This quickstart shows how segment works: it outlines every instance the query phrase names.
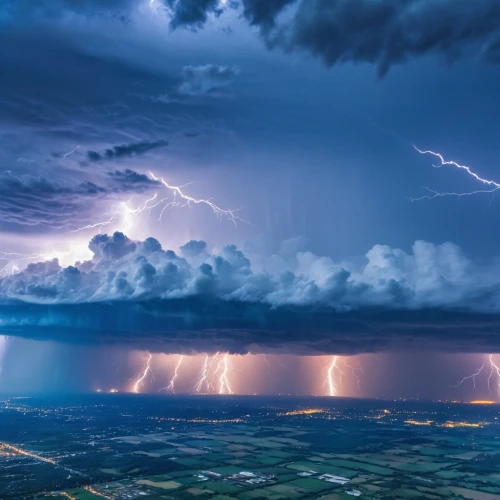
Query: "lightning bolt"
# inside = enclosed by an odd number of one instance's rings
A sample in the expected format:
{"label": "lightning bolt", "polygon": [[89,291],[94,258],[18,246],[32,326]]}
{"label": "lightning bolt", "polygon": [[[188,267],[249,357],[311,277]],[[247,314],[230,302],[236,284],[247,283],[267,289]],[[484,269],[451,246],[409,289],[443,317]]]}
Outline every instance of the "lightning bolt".
{"label": "lightning bolt", "polygon": [[177,363],[174,369],[174,373],[167,387],[159,390],[162,391],[160,390],[170,391],[174,393],[175,393],[175,384],[177,380],[179,377],[179,370],[185,356],[181,355],[180,355]]}
{"label": "lightning bolt", "polygon": [[116,208],[108,219],[83,226],[73,230],[73,232],[79,232],[94,229],[98,229],[100,232],[102,228],[118,223],[121,219],[122,223],[121,231],[125,232],[132,227],[132,218],[146,211],[150,212],[157,207],[162,207],[158,219],[160,223],[165,213],[174,208],[192,207],[193,204],[203,204],[209,207],[218,218],[224,217],[231,221],[236,226],[238,222],[251,223],[238,216],[239,209],[223,209],[215,204],[211,199],[200,199],[194,198],[186,194],[182,190],[183,186],[179,186],[171,185],[162,178],[160,179],[150,172],[151,178],[173,194],[174,199],[172,200],[168,197],[159,198],[157,193],[152,197],[140,204],[134,209],[129,206],[130,200],[122,203]]}
{"label": "lightning bolt", "polygon": [[69,156],[75,153],[80,147],[80,145],[77,145],[74,149],[63,155],[63,159],[65,159]]}
{"label": "lightning bolt", "polygon": [[163,203],[166,199],[161,199],[157,202],[158,196],[156,192],[152,197],[140,204],[139,204],[137,208],[133,209],[128,206],[131,200],[121,203],[119,209],[115,210],[109,219],[99,222],[87,225],[73,230],[73,232],[78,232],[90,229],[99,229],[99,231],[104,227],[112,224],[116,222],[122,217],[122,230],[125,231],[131,227],[132,223],[131,218],[140,214],[146,210],[150,211]]}
{"label": "lightning bolt", "polygon": [[337,395],[338,391],[338,386],[341,382],[344,374],[338,365],[338,356],[333,356],[331,363],[327,370],[327,374],[325,380],[324,385],[326,385],[328,390],[328,395],[333,397]]}
{"label": "lightning bolt", "polygon": [[476,379],[483,371],[485,366],[483,362],[481,367],[474,373],[470,375],[464,377],[453,387],[459,387],[463,384],[468,380],[472,380],[474,390],[476,387]]}
{"label": "lightning bolt", "polygon": [[491,371],[490,369],[490,374],[488,378],[488,388],[491,394],[491,381],[494,376],[496,376],[497,384],[497,394],[500,395],[500,369],[498,365],[493,361],[493,356],[491,353],[488,357],[490,365]]}
{"label": "lightning bolt", "polygon": [[135,383],[134,382],[133,391],[135,393],[139,393],[140,388],[144,386],[144,381],[145,379],[151,371],[151,364],[152,354],[149,354],[146,364],[144,368]]}
{"label": "lightning bolt", "polygon": [[165,204],[160,214],[159,221],[165,212],[175,207],[191,207],[191,204],[203,204],[208,206],[218,218],[221,217],[225,217],[236,225],[238,221],[250,223],[238,216],[237,213],[240,209],[222,209],[211,201],[211,199],[196,199],[186,194],[181,190],[181,186],[170,185],[169,183],[162,178],[161,179],[157,177],[151,172],[150,173],[152,179],[161,183],[164,187],[173,192],[175,198],[180,197],[182,201],[175,200]]}
{"label": "lightning bolt", "polygon": [[440,197],[464,197],[479,194],[490,194],[495,192],[500,189],[500,184],[493,180],[484,178],[475,172],[469,167],[458,163],[454,161],[447,160],[439,153],[428,150],[421,150],[415,146],[412,147],[422,155],[431,155],[438,159],[440,163],[433,165],[436,168],[440,168],[444,166],[451,166],[464,171],[475,180],[488,187],[488,189],[484,189],[461,193],[451,192],[439,192],[426,187],[422,188],[429,192],[430,194],[415,198],[408,198],[412,201],[431,200]]}
{"label": "lightning bolt", "polygon": [[228,358],[228,354],[224,354],[223,358],[219,362],[215,371],[215,375],[220,372],[219,383],[219,387],[218,394],[233,394],[228,377],[229,367]]}
{"label": "lightning bolt", "polygon": [[342,359],[342,364],[343,362],[344,366],[350,370],[352,375],[355,378],[357,385],[359,391],[361,388],[361,378],[359,374],[360,373],[364,373],[363,369],[360,367],[354,367],[346,362],[345,359]]}
{"label": "lightning bolt", "polygon": [[195,386],[195,391],[200,394],[205,386],[205,392],[209,392],[214,389],[213,383],[208,380],[210,369],[214,363],[219,354],[219,351],[211,357],[207,353],[205,356],[204,362],[200,371],[200,373]]}
{"label": "lightning bolt", "polygon": [[[492,391],[492,383],[495,378],[497,386],[497,394],[500,398],[500,366],[497,365],[493,359],[493,354],[487,355],[489,367],[489,373],[487,381],[487,386],[491,395]],[[468,380],[472,380],[473,388],[476,389],[476,378],[484,371],[486,367],[484,362],[482,365],[476,372],[461,379],[455,387],[459,387]]]}
{"label": "lightning bolt", "polygon": [[360,373],[364,373],[362,367],[354,367],[346,361],[344,357],[338,356],[333,356],[328,367],[324,381],[323,386],[327,388],[327,395],[333,397],[338,396],[339,388],[345,375],[345,371],[340,367],[342,365],[349,370],[356,381],[359,391],[361,383]]}

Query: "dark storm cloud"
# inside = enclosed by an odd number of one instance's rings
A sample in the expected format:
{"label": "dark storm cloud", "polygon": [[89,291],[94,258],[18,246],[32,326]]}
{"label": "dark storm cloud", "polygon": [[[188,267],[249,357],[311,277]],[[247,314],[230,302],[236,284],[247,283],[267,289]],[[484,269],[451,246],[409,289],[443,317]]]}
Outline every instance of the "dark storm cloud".
{"label": "dark storm cloud", "polygon": [[[459,1],[455,0],[249,0],[242,0],[243,16],[254,26],[258,26],[269,48],[280,47],[287,52],[304,51],[320,58],[327,67],[347,62],[376,64],[379,75],[383,76],[392,65],[399,64],[433,53],[448,61],[453,61],[470,51],[491,62],[498,62],[499,56],[498,45],[500,38],[500,3],[496,0]],[[207,20],[198,13],[198,25]],[[199,1],[197,6],[202,9],[204,2]],[[194,0],[188,3],[193,8]]]}
{"label": "dark storm cloud", "polygon": [[391,66],[429,54],[438,54],[449,60],[457,59],[467,50],[484,51],[487,58],[489,51],[488,46],[500,36],[500,3],[495,0],[458,1],[454,0],[386,0],[382,1],[364,0],[303,0],[299,6],[293,20],[273,37],[267,39],[269,43],[283,46],[287,50],[305,50],[321,58],[328,67],[345,62],[365,62],[377,64],[379,75],[384,75]]}
{"label": "dark storm cloud", "polygon": [[59,229],[64,228],[73,229],[83,226],[93,220],[93,213],[97,203],[116,197],[123,193],[141,193],[159,186],[157,182],[140,173],[128,169],[123,171],[117,170],[99,178],[96,182],[87,181],[66,182],[51,180],[46,177],[27,174],[23,175],[15,175],[10,172],[0,173],[0,225],[8,225],[11,230],[16,227],[31,227],[38,226]]}
{"label": "dark storm cloud", "polygon": [[123,171],[117,170],[113,172],[109,172],[108,175],[111,179],[117,182],[121,187],[120,189],[125,191],[132,190],[136,190],[142,186],[146,188],[156,186],[161,186],[160,182],[153,179],[144,174],[139,173],[129,169]]}
{"label": "dark storm cloud", "polygon": [[0,324],[4,333],[32,338],[49,338],[64,342],[97,344],[108,343],[127,344],[138,348],[174,352],[201,351],[323,353],[352,353],[417,347],[460,351],[493,352],[500,348],[500,285],[493,270],[481,271],[452,244],[435,245],[416,241],[411,254],[379,244],[368,252],[366,266],[357,269],[345,263],[339,264],[328,258],[301,251],[293,255],[288,251],[271,256],[262,270],[253,271],[251,260],[234,245],[228,245],[209,255],[203,242],[190,242],[181,248],[184,258],[169,250],[164,251],[154,238],[138,243],[117,232],[112,236],[98,235],[88,244],[94,255],[91,261],[63,268],[55,261],[32,265],[22,272],[0,280]]}
{"label": "dark storm cloud", "polygon": [[[499,58],[498,46],[500,38],[500,3],[496,0],[375,0],[242,0],[242,14],[250,25],[259,27],[269,47],[280,47],[288,52],[305,51],[318,57],[328,66],[347,62],[376,64],[380,75],[384,75],[391,66],[430,54],[442,56],[446,61],[452,61],[467,52],[472,52],[491,62],[497,62]],[[138,0],[91,1],[63,0],[52,2],[40,0],[26,1],[4,1],[0,6],[0,10],[11,23],[35,22],[61,17],[67,12],[75,12],[90,18],[103,15],[126,20],[141,5]],[[226,7],[240,8],[240,2],[229,2],[226,6],[217,0],[159,0],[170,13],[170,26],[175,29],[181,27],[200,28],[213,16],[219,16]]]}
{"label": "dark storm cloud", "polygon": [[44,18],[53,18],[57,19],[62,17],[69,12],[86,15],[86,16],[109,15],[114,17],[121,16],[120,19],[126,20],[126,15],[138,2],[138,0],[0,0],[0,13],[3,14],[3,21],[38,21]]}
{"label": "dark storm cloud", "polygon": [[186,26],[192,28],[198,28],[204,25],[208,19],[209,13],[218,16],[223,12],[219,0],[165,0],[165,4],[172,10],[172,17],[170,23],[173,29],[182,26]]}
{"label": "dark storm cloud", "polygon": [[156,149],[168,146],[168,142],[164,140],[159,140],[157,141],[144,141],[133,143],[118,145],[99,153],[91,150],[87,152],[88,159],[92,162],[97,162],[111,160],[134,157],[142,155]]}
{"label": "dark storm cloud", "polygon": [[277,15],[287,6],[296,3],[296,0],[242,0],[243,8],[243,13],[245,17],[250,23],[252,25],[261,27],[263,31],[267,32],[267,31],[275,26]]}
{"label": "dark storm cloud", "polygon": [[181,94],[194,96],[210,94],[217,89],[229,85],[233,81],[240,71],[238,67],[219,66],[211,64],[200,66],[185,66],[182,71],[182,77],[183,81],[178,90]]}
{"label": "dark storm cloud", "polygon": [[95,197],[104,193],[105,189],[90,182],[85,182],[72,186],[65,186],[42,177],[30,175],[16,176],[9,172],[4,172],[0,177],[0,221],[9,224],[32,226],[41,225],[56,228],[66,227],[70,220],[76,219],[81,211],[81,200]]}
{"label": "dark storm cloud", "polygon": [[2,76],[0,83],[0,122],[5,122],[11,127],[15,125],[34,130],[40,130],[40,134],[71,138],[81,145],[85,142],[102,142],[111,125],[117,130],[124,121],[130,127],[130,117],[138,117],[158,107],[149,98],[170,91],[174,91],[182,81],[176,76],[170,76],[164,72],[145,69],[123,59],[89,52],[78,43],[82,40],[55,29],[51,32],[36,26],[27,32],[18,27],[0,31],[0,45],[13,48],[0,52],[0,69]]}

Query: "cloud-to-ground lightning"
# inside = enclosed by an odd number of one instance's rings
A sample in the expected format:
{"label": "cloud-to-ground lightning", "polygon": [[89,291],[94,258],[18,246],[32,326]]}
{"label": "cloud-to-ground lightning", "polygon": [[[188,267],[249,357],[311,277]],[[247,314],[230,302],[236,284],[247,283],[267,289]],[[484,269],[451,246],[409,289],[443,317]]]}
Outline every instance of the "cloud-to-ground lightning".
{"label": "cloud-to-ground lightning", "polygon": [[476,387],[476,378],[483,372],[484,368],[484,362],[481,367],[475,372],[470,375],[463,377],[455,386],[455,387],[459,387],[464,384],[467,380],[471,380],[473,385],[474,390]]}
{"label": "cloud-to-ground lightning", "polygon": [[219,362],[215,371],[215,374],[220,373],[219,379],[219,383],[218,392],[220,394],[234,394],[233,393],[229,379],[229,371],[228,354],[225,354]]}
{"label": "cloud-to-ground lightning", "polygon": [[490,363],[491,371],[490,369],[490,374],[488,378],[488,387],[491,394],[491,384],[492,378],[496,376],[497,390],[497,395],[500,396],[500,367],[494,362],[492,353],[488,357]]}
{"label": "cloud-to-ground lightning", "polygon": [[355,367],[351,365],[344,359],[341,360],[345,367],[346,367],[350,370],[356,382],[358,390],[362,389],[361,388],[361,378],[359,374],[363,373],[363,369],[360,367]]}
{"label": "cloud-to-ground lightning", "polygon": [[204,362],[200,371],[200,373],[195,386],[195,391],[198,393],[206,392],[210,392],[214,390],[213,381],[209,380],[209,376],[210,370],[219,354],[218,352],[211,357],[207,354],[205,355]]}
{"label": "cloud-to-ground lightning", "polygon": [[331,358],[330,363],[326,371],[326,374],[323,385],[327,390],[327,395],[333,397],[338,395],[342,381],[345,375],[345,371],[341,367],[341,365],[349,370],[356,381],[357,386],[359,391],[361,383],[360,373],[364,373],[362,367],[355,367],[350,364],[341,356],[336,355]]}
{"label": "cloud-to-ground lightning", "polygon": [[484,178],[475,172],[469,167],[450,160],[446,160],[441,154],[430,150],[422,150],[414,146],[416,151],[423,155],[431,155],[438,159],[440,163],[432,165],[436,168],[440,168],[446,166],[451,166],[464,171],[475,180],[488,187],[488,189],[483,189],[460,193],[454,192],[439,192],[424,186],[424,189],[430,193],[420,197],[412,198],[408,198],[412,201],[430,200],[441,197],[463,197],[481,194],[491,194],[500,189],[500,184],[493,180]]}
{"label": "cloud-to-ground lightning", "polygon": [[[496,381],[497,397],[500,397],[500,366],[495,362],[493,358],[493,354],[490,354],[487,356],[489,368],[489,372],[487,380],[487,386],[490,394],[493,392],[492,387],[492,383],[495,378]],[[470,375],[463,377],[454,387],[459,387],[463,385],[468,380],[472,381],[473,387],[476,390],[476,380],[484,371],[486,367],[486,363],[483,363],[481,367],[476,371]]]}
{"label": "cloud-to-ground lightning", "polygon": [[338,356],[333,356],[332,360],[327,370],[327,374],[325,380],[325,384],[327,387],[329,396],[336,396],[338,392],[338,386],[342,379],[343,374],[342,370],[338,366]]}
{"label": "cloud-to-ground lightning", "polygon": [[134,382],[133,391],[135,393],[139,393],[140,389],[144,386],[144,382],[146,378],[151,371],[151,366],[152,354],[149,354],[146,364],[144,368],[140,373],[135,383]]}
{"label": "cloud-to-ground lightning", "polygon": [[177,380],[179,377],[179,370],[184,358],[184,356],[183,355],[179,355],[179,357],[178,361],[175,366],[174,371],[174,373],[168,385],[164,388],[160,389],[160,391],[162,390],[169,391],[175,393],[175,384]]}

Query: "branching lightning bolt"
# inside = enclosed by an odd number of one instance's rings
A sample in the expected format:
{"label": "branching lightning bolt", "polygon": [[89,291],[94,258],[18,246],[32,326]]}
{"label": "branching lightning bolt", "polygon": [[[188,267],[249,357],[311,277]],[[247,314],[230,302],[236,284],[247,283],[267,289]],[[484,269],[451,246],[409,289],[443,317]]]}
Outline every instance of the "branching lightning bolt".
{"label": "branching lightning bolt", "polygon": [[179,377],[179,370],[184,358],[184,355],[180,355],[177,363],[174,369],[174,373],[167,387],[159,390],[164,390],[169,391],[175,393],[175,384],[177,380]]}
{"label": "branching lightning bolt", "polygon": [[216,369],[215,374],[220,372],[218,394],[233,394],[229,380],[228,376],[229,368],[228,358],[228,354],[224,354],[223,358],[219,362]]}
{"label": "branching lightning bolt", "polygon": [[237,212],[241,209],[222,209],[211,201],[211,199],[196,199],[182,192],[181,186],[177,186],[171,185],[161,177],[161,179],[157,177],[151,172],[150,173],[151,178],[156,181],[161,182],[163,186],[173,192],[175,198],[180,197],[182,201],[175,200],[165,204],[160,214],[160,220],[165,212],[175,207],[189,207],[193,204],[204,204],[211,208],[214,213],[217,217],[225,217],[236,225],[238,221],[248,223],[248,222],[237,215]]}
{"label": "branching lightning bolt", "polygon": [[327,375],[324,383],[327,387],[328,391],[328,395],[333,397],[337,395],[338,391],[338,386],[341,382],[344,374],[342,370],[338,367],[338,356],[333,356],[331,363],[327,370]]}
{"label": "branching lightning bolt", "polygon": [[[493,379],[496,378],[497,388],[497,394],[500,398],[500,366],[497,365],[493,359],[493,354],[489,354],[488,357],[489,368],[490,368],[488,377],[487,382],[488,389],[491,395],[492,391],[492,387],[491,387]],[[481,367],[475,372],[467,376],[462,378],[454,387],[459,387],[465,383],[466,381],[471,380],[473,385],[473,388],[476,389],[476,378],[482,374],[486,367],[484,362]]]}
{"label": "branching lightning bolt", "polygon": [[354,367],[346,361],[344,357],[338,356],[337,355],[332,357],[330,364],[327,370],[323,385],[327,388],[327,395],[333,397],[338,395],[339,389],[346,372],[340,367],[342,365],[349,370],[356,381],[358,389],[360,389],[361,383],[360,373],[364,373],[362,367]]}
{"label": "branching lightning bolt", "polygon": [[207,353],[205,356],[204,362],[200,371],[200,373],[195,386],[195,391],[200,394],[204,389],[206,393],[214,390],[213,381],[208,380],[210,369],[214,363],[219,354],[218,352],[211,357]]}
{"label": "branching lightning bolt", "polygon": [[489,358],[490,366],[491,367],[490,374],[488,378],[488,388],[491,394],[491,381],[494,376],[496,376],[497,384],[497,393],[500,397],[500,368],[493,360],[493,356],[491,353],[488,358]]}
{"label": "branching lightning bolt", "polygon": [[135,393],[139,393],[140,389],[140,388],[144,386],[144,381],[148,375],[151,371],[151,364],[152,354],[149,354],[146,364],[144,368],[135,383],[133,387],[133,392]]}
{"label": "branching lightning bolt", "polygon": [[350,370],[353,376],[356,380],[357,386],[359,391],[361,388],[361,379],[359,373],[364,373],[362,368],[360,367],[354,367],[346,362],[345,359],[342,359],[342,363]]}
{"label": "branching lightning bolt", "polygon": [[472,380],[474,390],[476,387],[476,378],[481,374],[484,369],[484,362],[481,367],[474,373],[465,377],[464,377],[453,387],[459,387],[465,383],[463,382],[469,381],[467,380]]}
{"label": "branching lightning bolt", "polygon": [[166,189],[173,193],[173,201],[168,197],[159,198],[157,193],[151,198],[142,203],[135,210],[129,206],[130,201],[120,203],[108,219],[83,226],[73,230],[73,232],[79,232],[92,229],[96,229],[100,230],[105,227],[117,223],[122,219],[122,230],[127,231],[130,227],[132,223],[132,217],[136,216],[142,213],[146,210],[150,212],[157,207],[161,207],[160,215],[157,220],[161,221],[165,213],[174,208],[179,208],[190,207],[194,204],[203,204],[209,207],[218,218],[224,217],[231,221],[235,226],[239,222],[251,223],[238,216],[237,212],[241,209],[223,209],[215,204],[211,199],[200,199],[194,198],[186,194],[182,190],[183,186],[179,186],[171,185],[162,178],[160,179],[150,172],[151,178],[162,185]]}
{"label": "branching lightning bolt", "polygon": [[73,232],[78,232],[90,229],[99,229],[99,231],[104,227],[112,224],[118,221],[122,217],[123,219],[122,228],[125,232],[130,227],[131,223],[131,217],[139,215],[146,210],[150,211],[163,203],[166,199],[166,198],[158,200],[157,202],[158,196],[157,192],[153,196],[137,206],[134,210],[127,205],[130,201],[121,203],[119,209],[115,210],[109,219],[99,222],[87,225],[73,230]]}
{"label": "branching lightning bolt", "polygon": [[426,187],[423,188],[430,194],[415,198],[408,198],[413,201],[431,200],[440,197],[464,197],[479,194],[491,194],[500,189],[500,184],[492,180],[483,178],[475,172],[469,167],[456,162],[447,160],[439,153],[428,150],[421,150],[415,146],[414,147],[416,151],[423,155],[431,155],[439,159],[440,163],[433,165],[436,168],[440,168],[444,166],[452,166],[466,172],[470,176],[484,185],[489,187],[489,189],[484,189],[461,193],[451,192],[439,192]]}

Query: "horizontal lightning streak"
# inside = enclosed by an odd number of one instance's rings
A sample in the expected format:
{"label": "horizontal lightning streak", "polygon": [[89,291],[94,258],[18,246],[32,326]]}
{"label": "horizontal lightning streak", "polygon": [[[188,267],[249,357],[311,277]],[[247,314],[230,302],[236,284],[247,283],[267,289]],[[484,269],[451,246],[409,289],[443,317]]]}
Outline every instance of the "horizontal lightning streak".
{"label": "horizontal lightning streak", "polygon": [[484,189],[461,193],[451,192],[439,192],[427,187],[422,188],[430,193],[430,194],[414,198],[409,198],[411,202],[426,200],[432,200],[441,197],[465,197],[480,194],[491,194],[500,189],[500,184],[493,180],[484,178],[475,172],[469,167],[458,163],[454,161],[447,160],[439,153],[429,150],[421,150],[415,146],[412,147],[422,155],[431,155],[439,159],[440,163],[433,165],[436,168],[440,168],[444,166],[452,166],[464,171],[478,182],[491,187],[491,189]]}
{"label": "horizontal lightning streak", "polygon": [[236,225],[238,221],[250,223],[238,216],[237,213],[240,209],[222,209],[211,201],[211,199],[197,199],[183,193],[180,186],[171,185],[161,177],[161,179],[157,177],[151,172],[150,173],[152,179],[163,184],[169,190],[173,191],[174,196],[178,196],[185,202],[172,201],[165,205],[159,217],[160,221],[165,212],[174,207],[189,207],[191,203],[196,204],[204,204],[211,208],[214,213],[217,217],[226,217]]}

